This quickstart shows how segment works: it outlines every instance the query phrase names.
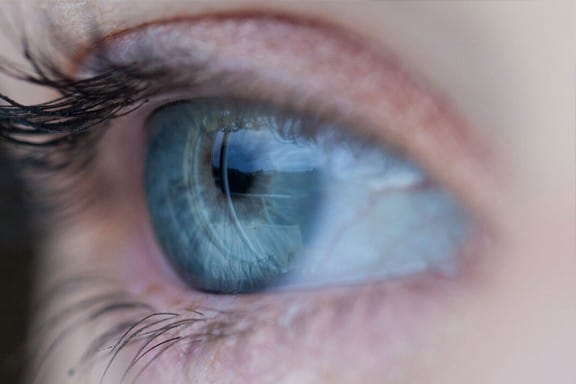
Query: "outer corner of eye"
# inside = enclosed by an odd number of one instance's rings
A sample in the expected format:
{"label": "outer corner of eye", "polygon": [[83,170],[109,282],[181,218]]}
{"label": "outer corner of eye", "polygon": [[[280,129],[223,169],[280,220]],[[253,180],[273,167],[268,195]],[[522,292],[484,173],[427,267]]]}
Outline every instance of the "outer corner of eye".
{"label": "outer corner of eye", "polygon": [[151,133],[145,165],[145,186],[150,214],[156,237],[166,257],[183,282],[193,289],[220,294],[247,293],[273,289],[334,286],[347,282],[360,283],[422,273],[436,269],[454,269],[459,263],[460,250],[470,237],[471,218],[458,200],[409,159],[389,149],[369,144],[349,133],[349,128],[329,124],[312,122],[304,116],[251,102],[233,102],[219,97],[173,103],[154,112],[148,122]]}

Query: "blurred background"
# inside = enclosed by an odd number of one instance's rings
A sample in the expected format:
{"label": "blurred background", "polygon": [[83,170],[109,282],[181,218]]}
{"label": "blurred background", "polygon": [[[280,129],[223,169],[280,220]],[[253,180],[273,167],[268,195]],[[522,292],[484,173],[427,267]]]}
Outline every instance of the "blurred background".
{"label": "blurred background", "polygon": [[0,327],[1,331],[0,348],[0,383],[10,384],[23,382],[22,374],[24,366],[24,343],[26,336],[27,324],[31,294],[34,247],[36,243],[30,222],[29,212],[25,204],[25,196],[22,184],[16,172],[17,167],[9,162],[0,140],[0,296]]}

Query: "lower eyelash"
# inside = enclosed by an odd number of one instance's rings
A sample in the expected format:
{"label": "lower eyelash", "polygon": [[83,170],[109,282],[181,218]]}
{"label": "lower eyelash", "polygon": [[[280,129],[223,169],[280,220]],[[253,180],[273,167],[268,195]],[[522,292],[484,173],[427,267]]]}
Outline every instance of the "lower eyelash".
{"label": "lower eyelash", "polygon": [[49,364],[50,358],[58,348],[63,348],[76,331],[83,327],[96,326],[108,316],[117,316],[111,324],[107,324],[103,330],[95,333],[88,341],[83,342],[86,346],[77,361],[71,362],[67,368],[67,376],[76,376],[97,368],[101,370],[101,383],[105,381],[111,370],[118,363],[122,363],[122,381],[134,382],[164,354],[176,347],[183,349],[187,355],[193,354],[194,348],[203,347],[221,339],[240,335],[250,330],[251,326],[241,329],[237,326],[239,318],[247,316],[238,312],[219,312],[212,310],[185,309],[173,312],[159,311],[148,304],[136,300],[116,291],[110,291],[110,283],[109,279],[92,276],[88,279],[82,276],[64,281],[51,290],[40,305],[44,308],[48,302],[61,302],[70,300],[69,294],[78,294],[79,290],[92,290],[96,288],[96,292],[91,294],[61,308],[32,328],[32,336],[29,341],[37,353],[30,355],[31,367],[31,383],[37,382]]}

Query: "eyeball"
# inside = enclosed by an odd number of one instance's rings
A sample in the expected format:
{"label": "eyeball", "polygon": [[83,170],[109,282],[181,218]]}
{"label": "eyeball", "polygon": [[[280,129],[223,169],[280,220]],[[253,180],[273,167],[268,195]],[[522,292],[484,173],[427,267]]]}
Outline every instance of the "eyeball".
{"label": "eyeball", "polygon": [[353,130],[285,111],[260,103],[213,98],[182,101],[164,106],[153,113],[148,122],[150,138],[146,161],[145,180],[148,206],[156,236],[167,259],[184,282],[193,289],[222,294],[248,293],[265,290],[356,283],[422,272],[432,268],[450,269],[456,266],[458,250],[466,239],[469,225],[469,218],[456,199],[429,177],[425,171],[396,151],[378,146],[353,134]]}

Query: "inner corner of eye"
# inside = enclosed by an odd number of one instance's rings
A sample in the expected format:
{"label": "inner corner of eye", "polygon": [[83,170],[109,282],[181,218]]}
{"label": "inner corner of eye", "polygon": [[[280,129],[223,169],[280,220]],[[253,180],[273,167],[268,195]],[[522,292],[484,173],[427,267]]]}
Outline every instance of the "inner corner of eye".
{"label": "inner corner of eye", "polygon": [[347,128],[325,124],[310,131],[313,124],[305,117],[252,103],[232,103],[222,98],[190,100],[167,105],[154,112],[148,123],[153,133],[148,144],[144,181],[153,228],[165,256],[182,280],[193,289],[221,294],[254,292],[274,288],[335,285],[344,281],[364,282],[420,273],[431,269],[457,266],[459,250],[468,237],[469,218],[453,196],[431,180],[423,170],[402,155],[377,146],[370,147],[346,133]]}

